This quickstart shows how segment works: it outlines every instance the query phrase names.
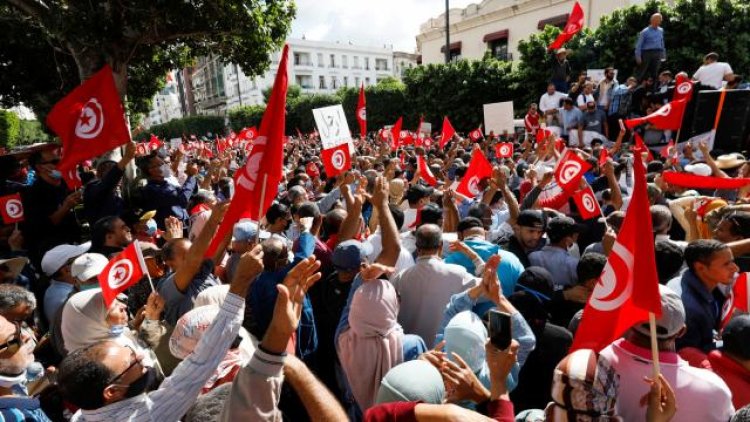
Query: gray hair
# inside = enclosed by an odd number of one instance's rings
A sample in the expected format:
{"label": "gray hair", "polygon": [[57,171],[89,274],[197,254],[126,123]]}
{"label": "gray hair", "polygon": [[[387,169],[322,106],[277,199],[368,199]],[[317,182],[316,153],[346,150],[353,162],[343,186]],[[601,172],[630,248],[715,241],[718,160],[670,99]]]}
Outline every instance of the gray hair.
{"label": "gray hair", "polygon": [[32,292],[20,286],[9,284],[0,284],[0,314],[4,314],[10,311],[19,305],[25,303],[29,305],[33,308],[36,308],[36,299]]}
{"label": "gray hair", "polygon": [[671,228],[673,219],[672,213],[668,207],[663,205],[658,204],[650,206],[650,211],[653,223],[653,231],[658,234],[660,234],[667,231]]}

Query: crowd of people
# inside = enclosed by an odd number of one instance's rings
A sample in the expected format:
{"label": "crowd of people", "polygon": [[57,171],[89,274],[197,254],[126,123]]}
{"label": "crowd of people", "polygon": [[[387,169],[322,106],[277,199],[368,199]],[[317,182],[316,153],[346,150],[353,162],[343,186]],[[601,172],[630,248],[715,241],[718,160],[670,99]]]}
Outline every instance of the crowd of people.
{"label": "crowd of people", "polygon": [[[603,350],[570,349],[585,306],[603,272],[634,191],[631,133],[621,129],[617,119],[646,111],[646,103],[670,100],[671,73],[661,72],[657,87],[647,74],[657,54],[643,46],[644,73],[619,85],[611,68],[596,86],[584,76],[569,88],[564,50],[546,93],[527,115],[527,132],[473,140],[455,134],[442,149],[437,142],[391,148],[391,140],[376,136],[353,140],[352,168],[336,176],[327,175],[320,157],[321,142],[314,137],[289,137],[284,148],[283,178],[274,201],[259,221],[241,219],[213,254],[206,253],[235,193],[234,177],[247,155],[244,141],[225,148],[195,148],[187,138],[176,149],[166,144],[140,155],[132,142],[122,148],[122,159],[85,162],[77,168],[84,187],[70,190],[56,167],[61,158],[54,144],[23,156],[0,156],[0,195],[21,194],[25,220],[0,227],[0,416],[7,421],[238,421],[243,420],[384,421],[750,421],[750,317],[728,306],[732,289],[750,268],[750,208],[748,186],[733,190],[689,189],[673,185],[662,178],[663,171],[702,171],[719,178],[748,178],[750,163],[740,154],[720,155],[701,143],[699,161],[691,148],[654,155],[646,169],[653,232],[637,236],[653,237],[662,313],[656,321],[660,376],[654,377],[648,324],[636,324]],[[585,220],[570,197],[562,195],[553,175],[563,145],[592,166],[582,179],[594,190],[603,215]],[[149,274],[106,307],[98,278],[109,261],[137,240]],[[477,196],[457,193],[473,155],[481,153],[493,163],[492,175],[479,181]],[[510,345],[501,348],[491,338],[487,316],[496,311],[509,315]],[[494,149],[497,143],[514,143],[513,157],[498,158]],[[418,163],[421,155],[438,183],[431,187]],[[583,130],[600,133],[602,142],[584,142]],[[535,136],[540,124],[561,129]]]}

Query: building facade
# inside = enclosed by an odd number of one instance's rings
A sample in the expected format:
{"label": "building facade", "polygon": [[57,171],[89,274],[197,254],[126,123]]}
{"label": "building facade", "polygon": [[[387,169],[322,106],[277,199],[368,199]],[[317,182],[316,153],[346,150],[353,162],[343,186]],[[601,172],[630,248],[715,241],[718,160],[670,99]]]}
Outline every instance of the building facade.
{"label": "building facade", "polygon": [[151,126],[161,124],[173,119],[180,118],[185,115],[180,99],[179,86],[176,77],[179,72],[173,71],[168,74],[166,83],[163,89],[155,95],[152,101],[152,108],[144,120],[143,124],[147,128]]}
{"label": "building facade", "polygon": [[[454,8],[449,10],[450,57],[454,60],[463,58],[472,59],[482,59],[488,51],[496,58],[512,61],[518,59],[518,42],[549,25],[564,27],[576,0],[484,0],[480,3],[467,5],[464,9]],[[416,38],[418,51],[424,64],[445,63],[445,12],[422,24]],[[616,9],[645,2],[643,0],[579,0],[584,10],[585,27],[597,28],[601,17],[610,13]],[[649,22],[643,22],[644,28]]]}

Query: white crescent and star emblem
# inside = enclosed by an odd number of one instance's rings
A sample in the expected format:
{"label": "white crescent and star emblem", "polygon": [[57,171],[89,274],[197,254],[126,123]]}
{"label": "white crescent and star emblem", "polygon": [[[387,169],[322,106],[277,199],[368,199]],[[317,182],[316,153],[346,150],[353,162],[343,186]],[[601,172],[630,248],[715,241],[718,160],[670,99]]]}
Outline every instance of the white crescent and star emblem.
{"label": "white crescent and star emblem", "polygon": [[692,90],[692,86],[690,82],[684,82],[680,84],[679,84],[677,88],[677,92],[683,95],[688,93]]}
{"label": "white crescent and star emblem", "polygon": [[119,288],[127,283],[130,279],[133,273],[133,266],[130,260],[122,259],[113,264],[110,270],[107,278],[107,282],[110,288],[114,290]]}
{"label": "white crescent and star emblem", "polygon": [[367,108],[363,107],[358,110],[358,116],[360,120],[366,121],[366,109]]}
{"label": "white crescent and star emblem", "polygon": [[500,154],[503,156],[508,156],[510,153],[510,147],[507,145],[502,145],[499,150]]}
{"label": "white crescent and star emblem", "polygon": [[11,218],[19,218],[23,216],[23,209],[21,201],[15,199],[11,199],[7,201],[5,206],[7,215]]}
{"label": "white crescent and star emblem", "polygon": [[595,200],[589,193],[584,193],[586,194],[582,195],[581,201],[584,209],[589,212],[592,213],[596,211],[596,207]]}
{"label": "white crescent and star emblem", "polygon": [[631,252],[616,241],[599,281],[596,285],[592,293],[589,303],[592,307],[600,311],[611,311],[619,307],[631,296],[632,288],[632,276],[634,261],[634,257]]}
{"label": "white crescent and star emblem", "polygon": [[671,104],[667,104],[658,110],[654,113],[656,115],[667,116],[670,114],[672,105]]}
{"label": "white crescent and star emblem", "polygon": [[581,170],[581,165],[576,161],[568,161],[563,164],[561,169],[559,173],[560,175],[560,183],[564,185],[568,184],[578,175]]}
{"label": "white crescent and star emblem", "polygon": [[96,98],[91,98],[83,107],[75,129],[75,135],[80,138],[85,139],[91,139],[97,137],[101,132],[103,128],[104,122],[103,110],[102,107]]}
{"label": "white crescent and star emblem", "polygon": [[478,176],[474,176],[469,179],[468,184],[468,188],[470,192],[474,195],[478,195],[480,192],[478,185],[478,184],[480,180]]}
{"label": "white crescent and star emblem", "polygon": [[403,130],[401,130],[399,134],[400,139],[404,139],[406,138],[408,134],[407,131]]}
{"label": "white crescent and star emblem", "polygon": [[331,158],[331,162],[333,166],[336,170],[342,170],[344,167],[346,162],[346,158],[344,152],[340,150],[336,150],[332,155]]}

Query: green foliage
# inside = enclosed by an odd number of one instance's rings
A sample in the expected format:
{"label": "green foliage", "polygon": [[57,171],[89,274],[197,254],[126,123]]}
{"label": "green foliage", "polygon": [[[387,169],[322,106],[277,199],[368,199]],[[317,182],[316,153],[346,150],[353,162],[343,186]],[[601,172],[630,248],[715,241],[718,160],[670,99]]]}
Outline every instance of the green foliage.
{"label": "green foliage", "polygon": [[302,95],[294,99],[287,103],[286,130],[287,133],[296,133],[297,128],[304,133],[308,133],[314,131],[315,125],[312,110],[315,109],[332,105],[339,104],[341,100],[338,96],[325,94],[314,94],[312,95]]}
{"label": "green foliage", "polygon": [[34,110],[41,119],[58,99],[106,63],[112,65],[120,94],[126,95],[131,112],[147,112],[153,96],[163,84],[164,75],[171,69],[181,68],[191,64],[193,57],[210,54],[239,64],[247,76],[258,75],[267,69],[270,60],[269,53],[280,48],[290,30],[295,13],[294,3],[290,0],[226,0],[204,1],[158,0],[99,1],[77,0],[58,1],[8,0],[0,4],[0,19],[4,23],[0,35],[0,63],[4,64],[0,77],[0,103],[13,105],[23,102]]}
{"label": "green foliage", "polygon": [[20,120],[16,113],[8,110],[0,110],[0,146],[7,148],[11,148],[15,146],[19,136],[20,128]]}
{"label": "green foliage", "polygon": [[41,123],[37,120],[20,120],[20,127],[18,141],[18,145],[28,145],[39,142],[47,142],[50,138],[48,133],[44,131]]}
{"label": "green foliage", "polygon": [[239,132],[242,128],[255,126],[259,127],[266,107],[262,105],[253,105],[251,106],[246,106],[236,107],[228,111],[229,126],[236,132]]}
{"label": "green foliage", "polygon": [[[297,85],[289,85],[287,91],[287,104],[295,99],[296,99],[302,95],[301,87]],[[265,104],[269,103],[270,96],[272,92],[272,87],[269,87],[262,90],[263,99]]]}
{"label": "green foliage", "polygon": [[152,133],[163,139],[180,138],[178,137],[194,135],[203,136],[210,132],[215,135],[224,133],[225,127],[225,122],[224,117],[218,116],[193,116],[180,119],[175,119],[163,124],[153,126],[137,135],[134,139],[140,142],[147,141]]}

